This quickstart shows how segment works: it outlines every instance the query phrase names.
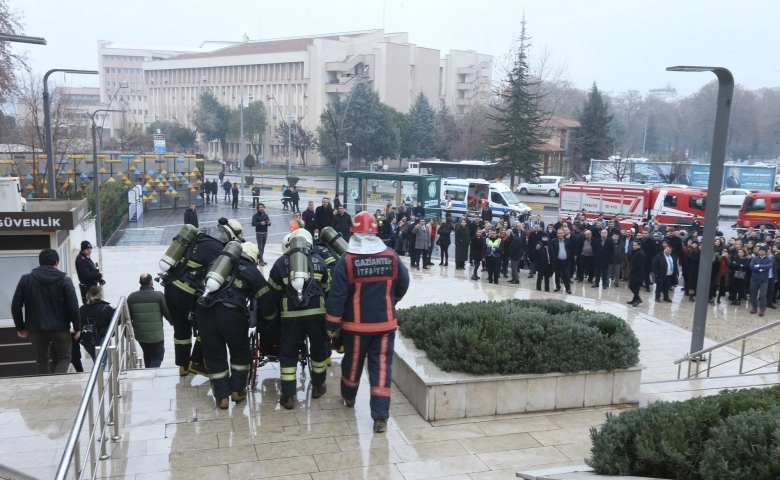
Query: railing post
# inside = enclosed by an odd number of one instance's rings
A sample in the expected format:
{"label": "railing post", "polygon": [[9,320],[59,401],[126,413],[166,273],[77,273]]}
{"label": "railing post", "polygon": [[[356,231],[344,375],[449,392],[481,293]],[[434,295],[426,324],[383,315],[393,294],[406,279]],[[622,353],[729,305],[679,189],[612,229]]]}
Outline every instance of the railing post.
{"label": "railing post", "polygon": [[711,367],[711,362],[713,354],[711,351],[708,357],[707,372],[706,377],[708,378],[710,377]]}
{"label": "railing post", "polygon": [[99,368],[100,370],[97,377],[98,399],[98,414],[99,430],[98,428],[100,447],[100,461],[109,458],[106,449],[106,442],[107,438],[104,435],[106,425],[105,396],[104,373],[102,365],[98,365],[93,368]]}
{"label": "railing post", "polygon": [[74,450],[74,454],[72,458],[74,469],[74,479],[79,480],[81,472],[80,449],[80,439],[75,444]]}
{"label": "railing post", "polygon": [[745,352],[746,344],[746,338],[743,338],[742,341],[741,352],[740,357],[739,374],[741,375],[743,371],[743,365]]}
{"label": "railing post", "polygon": [[679,363],[678,366],[678,379],[680,379],[681,373],[681,363]]}
{"label": "railing post", "polygon": [[111,383],[113,394],[111,397],[111,409],[110,413],[111,417],[111,423],[113,426],[113,432],[112,441],[118,441],[121,437],[119,434],[119,416],[118,399],[122,397],[119,393],[119,379],[118,381],[119,355],[115,347],[111,347],[110,352],[110,361],[113,365],[111,373]]}
{"label": "railing post", "polygon": [[93,460],[96,458],[95,440],[96,436],[95,427],[94,401],[90,401],[88,408],[89,424],[89,435],[87,435],[88,441],[92,436],[92,441],[89,442],[89,445],[87,462],[90,467],[90,477],[96,477],[97,467]]}

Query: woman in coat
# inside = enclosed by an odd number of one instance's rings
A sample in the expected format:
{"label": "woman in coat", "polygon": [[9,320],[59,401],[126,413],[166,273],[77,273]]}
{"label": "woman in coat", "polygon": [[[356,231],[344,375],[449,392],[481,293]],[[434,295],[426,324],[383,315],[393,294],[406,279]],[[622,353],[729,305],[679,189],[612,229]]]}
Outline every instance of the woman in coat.
{"label": "woman in coat", "polygon": [[470,231],[465,217],[461,217],[459,224],[455,228],[455,254],[456,270],[465,270],[465,263],[468,258],[468,254],[471,237]]}
{"label": "woman in coat", "polygon": [[689,297],[690,301],[695,301],[696,290],[697,286],[700,260],[701,248],[697,241],[692,241],[687,253],[687,258],[686,267],[688,270],[684,285],[685,289],[684,294]]}
{"label": "woman in coat", "polygon": [[451,234],[453,230],[452,224],[449,218],[447,217],[438,230],[438,244],[440,248],[440,264],[438,265],[448,266],[448,249],[451,244]]}
{"label": "woman in coat", "polygon": [[745,292],[748,279],[748,273],[750,269],[750,259],[746,256],[744,248],[738,248],[736,252],[736,256],[731,258],[729,266],[731,281],[731,305],[737,306],[741,305],[741,302],[747,298]]}
{"label": "woman in coat", "polygon": [[[86,295],[86,304],[81,306],[79,310],[81,319],[82,329],[85,325],[92,324],[95,328],[95,345],[83,345],[94,361],[96,356],[96,346],[100,345],[105,337],[115,310],[108,302],[104,301],[102,287],[98,285],[89,288]],[[103,366],[104,366],[108,356],[104,357]]]}

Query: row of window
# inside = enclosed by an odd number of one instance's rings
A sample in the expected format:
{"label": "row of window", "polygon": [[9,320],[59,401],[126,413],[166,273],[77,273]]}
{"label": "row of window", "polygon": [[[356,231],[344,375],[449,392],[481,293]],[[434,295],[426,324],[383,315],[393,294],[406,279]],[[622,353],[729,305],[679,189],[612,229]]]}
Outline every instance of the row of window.
{"label": "row of window", "polygon": [[142,73],[141,69],[131,68],[123,68],[105,67],[105,73],[108,74],[114,73],[121,74],[123,73],[127,75],[141,75]]}
{"label": "row of window", "polygon": [[148,72],[147,83],[165,83],[163,82],[186,84],[209,82],[216,83],[260,81],[283,80],[295,80],[303,78],[303,62],[286,63],[239,66],[162,70]]}
{"label": "row of window", "polygon": [[145,57],[139,56],[113,56],[105,55],[103,56],[104,60],[123,61],[143,61]]}

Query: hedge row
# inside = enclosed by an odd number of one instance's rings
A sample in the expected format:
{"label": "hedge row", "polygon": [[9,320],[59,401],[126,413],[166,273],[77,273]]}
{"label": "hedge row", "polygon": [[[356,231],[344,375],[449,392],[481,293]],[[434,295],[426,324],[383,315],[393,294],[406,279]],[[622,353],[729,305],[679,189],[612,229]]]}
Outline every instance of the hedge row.
{"label": "hedge row", "polygon": [[600,427],[591,429],[592,456],[585,461],[600,475],[628,475],[685,480],[770,480],[780,479],[780,385],[765,389],[725,390],[717,395],[680,402],[658,402],[637,410],[624,412],[617,416],[608,415],[606,423]]}
{"label": "hedge row", "polygon": [[535,374],[624,369],[634,366],[638,362],[639,343],[628,323],[611,314],[586,310],[576,305],[558,300],[509,300],[501,302],[475,302],[459,304],[432,304],[400,310],[398,314],[399,327],[402,333],[413,340],[416,347],[422,349],[435,364],[446,371],[459,371],[478,374]]}

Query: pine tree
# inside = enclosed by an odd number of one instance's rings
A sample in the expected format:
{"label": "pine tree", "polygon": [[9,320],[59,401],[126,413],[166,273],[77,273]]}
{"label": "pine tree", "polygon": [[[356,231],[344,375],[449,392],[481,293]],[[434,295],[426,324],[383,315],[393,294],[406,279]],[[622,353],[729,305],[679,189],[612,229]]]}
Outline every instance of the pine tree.
{"label": "pine tree", "polygon": [[538,94],[538,82],[532,79],[528,64],[529,40],[526,34],[526,23],[523,19],[515,61],[507,76],[503,89],[497,93],[501,100],[487,116],[493,123],[490,132],[491,145],[488,149],[489,154],[498,161],[501,173],[510,174],[510,188],[514,188],[515,175],[525,178],[532,178],[539,174],[540,155],[537,148],[543,143],[539,137],[544,116],[540,108],[542,95]]}
{"label": "pine tree", "polygon": [[414,154],[419,158],[430,158],[435,154],[436,150],[438,134],[438,119],[436,113],[430,104],[426,95],[421,91],[416,98],[409,112],[410,132],[412,136],[414,144]]}
{"label": "pine tree", "polygon": [[654,115],[648,116],[646,129],[643,140],[645,156],[656,153],[658,153],[660,144],[659,137],[655,120]]}
{"label": "pine tree", "polygon": [[581,171],[588,171],[590,159],[603,159],[609,157],[612,153],[615,139],[609,134],[613,117],[608,111],[608,107],[594,82],[580,113],[579,120],[581,126],[578,132],[575,147],[580,158]]}

